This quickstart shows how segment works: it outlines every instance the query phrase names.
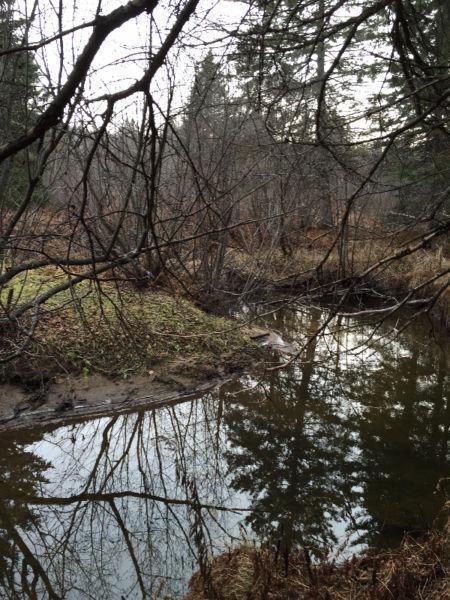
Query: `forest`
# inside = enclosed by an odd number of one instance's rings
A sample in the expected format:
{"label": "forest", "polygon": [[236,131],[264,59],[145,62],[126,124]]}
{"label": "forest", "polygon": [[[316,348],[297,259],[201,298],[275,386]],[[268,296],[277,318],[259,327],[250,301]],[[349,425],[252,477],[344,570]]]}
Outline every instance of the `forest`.
{"label": "forest", "polygon": [[[450,0],[95,0],[0,0],[0,435],[6,440],[0,455],[0,598],[172,598],[227,600],[278,598],[333,599],[444,598],[448,592],[446,537],[434,528],[447,502],[450,407]],[[121,534],[125,558],[121,584],[102,562],[108,536],[86,521],[92,509],[92,521]],[[57,452],[74,460],[58,478],[75,482],[58,493],[49,474]],[[167,512],[140,532],[138,522],[151,503],[163,503]],[[211,515],[233,513],[230,490],[245,502],[242,524]],[[343,522],[356,553],[334,554]],[[161,517],[175,553],[169,563],[161,558],[170,546],[157,538]],[[73,475],[86,458],[91,474]],[[147,557],[140,534],[153,540]],[[183,412],[192,400],[192,420]],[[74,522],[86,553],[79,549]],[[36,447],[55,444],[41,455]]]}
{"label": "forest", "polygon": [[[382,316],[406,306],[449,323],[448,74],[450,7],[444,2],[323,2],[233,5],[229,12],[221,5],[204,7],[195,2],[168,7],[135,1],[118,7],[98,5],[94,11],[73,6],[3,1],[0,14],[2,43],[0,186],[2,344],[1,361],[5,377],[14,370],[20,378],[23,353],[37,361],[45,346],[64,356],[69,369],[77,369],[90,353],[95,363],[97,353],[86,338],[73,359],[54,337],[62,318],[67,334],[82,323],[90,330],[94,321],[106,346],[109,332],[127,337],[151,335],[130,298],[122,299],[122,293],[159,289],[185,297],[209,312],[223,312],[225,305],[269,289],[289,290],[306,302],[330,298],[338,313],[346,302],[376,300]],[[135,360],[151,362],[151,356]]]}

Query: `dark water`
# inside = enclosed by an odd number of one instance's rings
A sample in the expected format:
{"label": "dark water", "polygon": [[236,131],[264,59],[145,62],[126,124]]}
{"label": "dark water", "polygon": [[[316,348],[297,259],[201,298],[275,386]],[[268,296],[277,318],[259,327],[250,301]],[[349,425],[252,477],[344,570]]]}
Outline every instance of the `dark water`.
{"label": "dark water", "polygon": [[[243,541],[272,543],[282,551],[301,546],[317,556],[324,552],[343,557],[368,546],[387,547],[397,544],[406,531],[418,535],[431,526],[445,498],[445,481],[436,492],[438,481],[450,475],[449,437],[450,417],[449,347],[431,338],[428,324],[416,325],[398,336],[393,322],[380,329],[348,319],[333,322],[302,356],[302,361],[284,370],[241,378],[206,396],[162,409],[98,419],[72,425],[2,435],[0,447],[0,598],[134,599],[182,596],[191,575],[210,556]],[[326,310],[306,309],[281,312],[264,317],[266,324],[299,344],[326,319]]]}

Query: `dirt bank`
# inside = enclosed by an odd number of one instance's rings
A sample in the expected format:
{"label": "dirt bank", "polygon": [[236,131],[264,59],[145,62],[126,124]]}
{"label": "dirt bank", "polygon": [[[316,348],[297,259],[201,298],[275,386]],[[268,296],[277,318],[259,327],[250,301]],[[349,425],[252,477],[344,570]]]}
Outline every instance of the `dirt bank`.
{"label": "dirt bank", "polygon": [[39,423],[62,422],[88,417],[94,417],[142,408],[153,408],[175,401],[192,398],[213,389],[227,380],[250,368],[260,360],[263,352],[258,346],[245,345],[239,349],[233,348],[230,352],[208,357],[202,355],[185,357],[170,361],[162,361],[148,369],[145,374],[134,374],[125,378],[120,376],[103,375],[95,372],[91,375],[79,375],[72,373],[41,377],[33,368],[32,377],[18,383],[3,383],[0,387],[0,430],[32,426]]}
{"label": "dirt bank", "polygon": [[183,383],[178,379],[165,382],[146,377],[136,377],[132,381],[112,380],[102,376],[94,376],[86,378],[72,378],[54,383],[44,392],[37,394],[28,393],[18,386],[4,385],[0,390],[0,431],[22,428],[47,423],[64,423],[78,420],[87,417],[91,418],[135,410],[139,408],[152,408],[184,400],[189,400],[214,388],[226,381],[227,377],[217,378],[202,382],[193,378],[183,378]]}
{"label": "dirt bank", "polygon": [[215,361],[202,362],[202,357],[191,357],[162,363],[150,370],[144,375],[135,375],[130,378],[110,377],[98,374],[83,376],[68,375],[55,377],[32,386],[6,384],[0,385],[0,431],[14,429],[47,423],[59,423],[136,410],[140,408],[154,408],[174,402],[189,400],[214,389],[246,370],[254,368],[263,358],[267,347],[281,354],[288,354],[294,349],[279,337],[271,332],[255,329],[249,334],[249,339],[256,340],[254,344],[217,356]]}

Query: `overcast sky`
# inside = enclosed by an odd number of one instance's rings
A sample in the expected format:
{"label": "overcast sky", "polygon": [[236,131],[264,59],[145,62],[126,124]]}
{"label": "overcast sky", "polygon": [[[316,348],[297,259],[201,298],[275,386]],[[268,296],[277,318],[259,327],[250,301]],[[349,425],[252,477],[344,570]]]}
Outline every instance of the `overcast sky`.
{"label": "overcast sky", "polygon": [[[172,112],[176,113],[186,100],[192,80],[194,66],[210,46],[218,58],[225,60],[232,43],[231,39],[222,39],[226,30],[235,29],[248,10],[248,4],[232,0],[201,0],[195,15],[186,25],[180,39],[180,43],[171,51],[167,67],[163,68],[153,82],[151,90],[155,98],[164,106],[167,95],[168,75],[176,87]],[[144,13],[139,18],[127,23],[109,36],[94,61],[86,86],[85,95],[90,98],[123,89],[141,77],[148,63],[151,39],[155,50],[173,23],[178,5],[177,0],[163,0],[151,16]],[[57,34],[61,23],[63,30],[93,20],[99,1],[65,0],[39,0],[37,15],[30,33],[30,42]],[[64,80],[85,44],[92,30],[87,28],[65,37],[63,43],[55,42],[37,52],[37,60],[53,86],[58,83],[61,51],[64,57],[62,79]],[[378,90],[380,84],[366,81],[357,83],[356,77],[350,93],[362,111],[366,106],[368,96]],[[139,118],[141,108],[139,96],[135,96],[117,107],[126,118]],[[123,4],[125,0],[101,0],[101,13],[106,14]],[[357,61],[366,62],[371,59],[360,48],[350,49]],[[35,0],[18,0],[25,15],[30,13]],[[342,101],[339,108],[342,113],[354,111],[355,107]],[[352,127],[367,129],[367,122],[363,119]],[[95,106],[95,113],[101,114],[105,107],[102,102]]]}
{"label": "overcast sky", "polygon": [[[94,61],[86,88],[86,96],[95,97],[107,92],[113,92],[126,87],[141,77],[148,63],[151,39],[155,50],[174,21],[176,3],[171,0],[163,0],[151,16],[144,13],[139,18],[127,23],[109,36]],[[180,107],[187,96],[192,79],[194,65],[207,50],[205,43],[211,44],[216,55],[226,54],[231,42],[213,42],[223,35],[218,28],[230,29],[235,28],[249,7],[242,2],[223,0],[216,1],[202,0],[194,16],[187,24],[181,37],[183,48],[178,44],[170,53],[168,70],[162,68],[152,85],[152,93],[164,104],[168,83],[167,72],[176,84],[175,107]],[[94,18],[98,1],[60,0],[39,0],[39,9],[30,33],[30,42],[38,41],[43,37],[50,37],[58,32],[61,24],[63,29],[68,29]],[[65,37],[63,43],[55,42],[35,53],[45,76],[47,86],[49,78],[54,87],[59,79],[61,51],[64,55],[62,79],[66,77],[93,29],[87,28]],[[118,0],[101,0],[101,14],[106,14],[126,2]],[[21,11],[27,16],[31,13],[34,0],[20,0]],[[126,116],[132,116],[134,106],[139,114],[136,98],[126,104]]]}

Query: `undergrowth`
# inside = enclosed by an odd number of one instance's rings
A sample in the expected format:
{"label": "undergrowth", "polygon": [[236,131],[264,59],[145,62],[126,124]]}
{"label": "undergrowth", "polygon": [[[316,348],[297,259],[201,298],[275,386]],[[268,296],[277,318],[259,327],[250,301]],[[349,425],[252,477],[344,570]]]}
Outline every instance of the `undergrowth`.
{"label": "undergrowth", "polygon": [[[185,298],[152,291],[140,291],[129,288],[120,288],[110,283],[85,281],[56,295],[40,307],[39,320],[25,348],[25,353],[5,365],[0,374],[4,380],[25,378],[36,372],[47,377],[59,372],[81,373],[85,375],[96,373],[126,377],[136,374],[144,374],[160,363],[189,357],[205,363],[217,362],[219,356],[225,361],[233,354],[246,347],[251,349],[252,345],[242,329],[233,320],[206,314]],[[12,286],[3,290],[0,297],[3,304],[12,297],[11,309],[38,296],[51,287],[67,280],[68,276],[55,269],[47,268],[13,280]],[[26,337],[23,331],[11,336],[3,335],[3,352],[7,354],[24,343]],[[33,308],[25,325],[32,328]]]}
{"label": "undergrowth", "polygon": [[418,541],[407,537],[398,549],[377,554],[356,555],[342,564],[326,561],[315,564],[301,551],[293,553],[286,559],[278,555],[275,551],[248,546],[241,546],[212,559],[209,571],[209,581],[205,582],[198,571],[191,579],[185,600],[417,600],[421,599],[436,600],[448,600],[450,596],[447,577],[448,553],[448,541],[442,533],[432,533],[424,540]]}
{"label": "undergrowth", "polygon": [[[260,285],[288,291],[299,291],[316,299],[321,296],[345,290],[349,283],[353,286],[353,296],[360,298],[365,296],[392,303],[396,300],[402,300],[412,289],[419,288],[413,298],[422,299],[438,295],[435,303],[430,306],[430,310],[446,327],[450,329],[450,247],[448,241],[435,247],[419,250],[398,260],[388,263],[359,279],[360,275],[370,267],[389,256],[394,254],[402,248],[401,241],[394,238],[389,240],[349,241],[345,249],[345,257],[340,256],[338,249],[334,248],[318,273],[317,268],[327,253],[329,242],[305,244],[296,246],[288,257],[279,250],[267,250],[249,255],[235,249],[228,254],[228,268],[238,271],[243,281],[254,280],[259,281]],[[438,274],[443,275],[428,284],[424,284]]]}

